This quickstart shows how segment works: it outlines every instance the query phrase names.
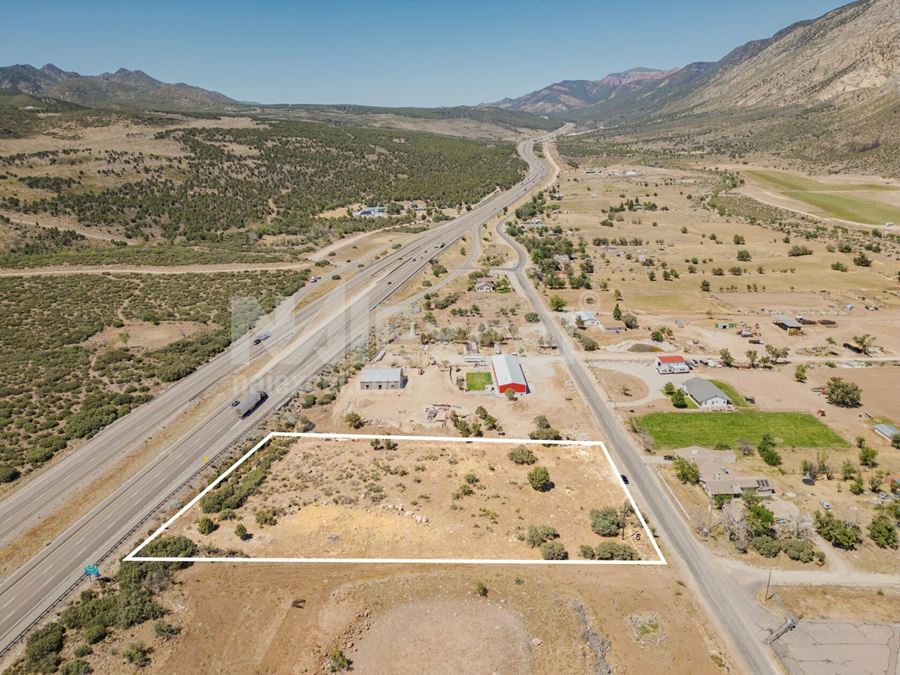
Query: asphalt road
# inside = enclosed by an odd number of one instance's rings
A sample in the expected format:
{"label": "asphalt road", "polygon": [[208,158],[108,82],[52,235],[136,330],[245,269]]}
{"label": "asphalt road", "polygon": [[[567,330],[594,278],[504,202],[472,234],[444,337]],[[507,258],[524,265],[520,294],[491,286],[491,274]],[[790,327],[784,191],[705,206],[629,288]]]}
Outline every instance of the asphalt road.
{"label": "asphalt road", "polygon": [[696,540],[667,497],[650,468],[642,461],[641,452],[634,444],[617,417],[601,399],[593,376],[577,357],[571,341],[562,331],[553,315],[545,306],[526,274],[527,256],[526,250],[499,226],[500,236],[517,252],[518,260],[511,270],[519,287],[540,317],[549,335],[560,350],[578,390],[603,430],[608,448],[615,458],[619,468],[629,477],[632,491],[640,498],[642,511],[661,538],[681,559],[703,595],[707,605],[719,623],[720,628],[744,663],[747,672],[756,674],[781,672],[767,647],[761,643],[754,626],[747,619],[748,602],[753,602],[736,590],[734,582],[713,564],[709,554]]}
{"label": "asphalt road", "polygon": [[0,541],[11,541],[28,526],[53,513],[67,498],[177,419],[205,391],[265,353],[270,359],[257,375],[234,392],[235,398],[261,387],[270,397],[247,419],[238,419],[230,407],[217,408],[167,447],[33,557],[7,577],[0,586],[0,656],[82,577],[82,566],[102,562],[116,544],[128,536],[175,491],[217,455],[254,428],[256,421],[285,403],[304,381],[315,375],[324,364],[342,354],[353,343],[367,336],[379,306],[428,264],[431,259],[460,238],[524,196],[544,179],[547,169],[533,154],[533,141],[523,141],[517,149],[530,166],[526,178],[510,190],[491,196],[462,216],[430,230],[392,254],[372,264],[296,313],[289,309],[311,289],[303,289],[269,319],[272,337],[257,348],[250,345],[251,335],[237,341],[229,350],[114,424],[0,502]]}

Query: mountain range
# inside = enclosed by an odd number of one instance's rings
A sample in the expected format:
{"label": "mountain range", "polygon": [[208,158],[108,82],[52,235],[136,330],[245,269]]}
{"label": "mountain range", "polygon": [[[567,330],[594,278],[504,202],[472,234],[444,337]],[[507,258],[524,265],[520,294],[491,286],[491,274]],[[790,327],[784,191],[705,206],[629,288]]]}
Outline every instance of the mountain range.
{"label": "mountain range", "polygon": [[816,19],[795,23],[765,39],[755,40],[738,47],[717,62],[697,62],[671,70],[637,68],[607,76],[599,80],[564,80],[517,98],[506,98],[495,104],[503,109],[535,113],[579,121],[599,121],[607,125],[628,118],[762,108],[775,110],[787,107],[806,107],[827,103],[836,105],[853,104],[887,94],[895,97],[900,91],[900,0],[859,0],[838,8]]}
{"label": "mountain range", "polygon": [[91,76],[65,71],[52,64],[48,64],[39,69],[29,65],[16,65],[0,68],[0,93],[11,94],[26,94],[38,97],[47,97],[90,107],[105,107],[127,109],[153,109],[182,112],[193,111],[222,111],[242,105],[222,94],[182,83],[172,84],[159,81],[140,70],[130,70],[121,68],[114,72]]}

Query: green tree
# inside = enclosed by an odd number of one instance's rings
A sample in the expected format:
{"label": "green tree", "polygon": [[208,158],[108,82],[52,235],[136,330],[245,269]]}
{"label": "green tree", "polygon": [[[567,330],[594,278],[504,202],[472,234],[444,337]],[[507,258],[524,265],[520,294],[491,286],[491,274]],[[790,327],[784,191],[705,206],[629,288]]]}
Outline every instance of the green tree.
{"label": "green tree", "polygon": [[733,367],[734,363],[734,359],[730,352],[727,348],[723,348],[720,352],[720,359],[723,365],[727,367]]}
{"label": "green tree", "polygon": [[699,483],[700,479],[699,469],[696,463],[687,460],[681,457],[676,456],[673,462],[673,466],[677,477],[683,483],[687,483],[695,485]]}
{"label": "green tree", "polygon": [[803,383],[807,381],[807,367],[801,364],[796,366],[794,373],[794,377],[795,381]]}
{"label": "green tree", "polygon": [[859,461],[862,466],[871,468],[877,466],[877,461],[878,451],[875,449],[867,446],[859,449]]}
{"label": "green tree", "polygon": [[871,538],[879,547],[896,549],[898,546],[898,540],[897,529],[892,519],[884,513],[879,513],[871,521],[869,527],[869,534]]}
{"label": "green tree", "polygon": [[826,385],[826,399],[832,404],[841,407],[858,407],[861,402],[861,389],[857,384],[843,380],[842,378],[833,377],[829,379]]}
{"label": "green tree", "polygon": [[709,292],[711,287],[709,281],[705,279],[701,280],[700,289],[703,292]]}
{"label": "green tree", "polygon": [[541,492],[548,491],[552,485],[550,478],[549,472],[545,467],[535,466],[528,474],[528,479],[531,486],[534,490]]}
{"label": "green tree", "polygon": [[364,420],[358,413],[354,412],[348,412],[344,417],[344,421],[347,425],[353,429],[360,429],[364,424]]}
{"label": "green tree", "polygon": [[248,539],[248,532],[246,526],[242,523],[238,523],[236,526],[234,531],[236,536],[242,541]]}
{"label": "green tree", "polygon": [[557,295],[552,295],[549,299],[549,303],[552,310],[558,312],[563,310],[566,306],[566,302],[561,296]]}
{"label": "green tree", "polygon": [[677,389],[672,395],[671,399],[674,407],[677,408],[682,409],[687,407],[687,401],[684,393],[681,389]]}
{"label": "green tree", "polygon": [[200,534],[206,535],[210,534],[218,528],[217,524],[212,521],[208,516],[204,516],[197,522],[197,529]]}

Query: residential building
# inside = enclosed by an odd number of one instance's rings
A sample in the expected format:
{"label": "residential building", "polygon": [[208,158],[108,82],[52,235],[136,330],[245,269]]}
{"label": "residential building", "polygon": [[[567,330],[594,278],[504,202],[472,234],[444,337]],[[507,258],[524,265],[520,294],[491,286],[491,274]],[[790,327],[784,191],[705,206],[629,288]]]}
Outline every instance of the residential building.
{"label": "residential building", "polygon": [[481,277],[476,280],[474,286],[476,292],[485,293],[494,292],[496,289],[496,281],[493,277],[485,276],[486,277]]}
{"label": "residential building", "polygon": [[600,322],[595,313],[588,311],[581,310],[567,313],[565,317],[567,323],[572,326],[576,326],[580,324],[584,327],[600,327]]}
{"label": "residential building", "polygon": [[690,373],[690,367],[682,355],[661,355],[656,358],[656,367],[659,374],[667,374]]}
{"label": "residential building", "polygon": [[397,390],[402,389],[405,384],[405,380],[401,368],[366,368],[361,371],[360,384],[362,390]]}
{"label": "residential building", "polygon": [[702,378],[696,377],[685,381],[681,385],[681,389],[690,396],[699,407],[709,409],[726,407],[732,404],[730,397],[721,390],[721,389],[711,382]]}
{"label": "residential building", "polygon": [[526,380],[520,363],[517,357],[509,354],[498,354],[491,357],[491,366],[494,379],[498,393],[504,393],[510,389],[520,394],[524,394],[528,392],[528,385]]}
{"label": "residential building", "polygon": [[750,490],[761,496],[769,496],[774,495],[775,489],[768,478],[757,476],[748,476],[735,473],[729,465],[734,464],[736,460],[735,454],[730,451],[717,451],[694,446],[677,450],[675,454],[697,465],[701,484],[711,498],[721,495],[728,495],[734,497],[740,497],[745,490]]}
{"label": "residential building", "polygon": [[626,328],[625,324],[621,321],[616,320],[610,316],[602,316],[598,318],[598,325],[602,331],[616,334],[624,332]]}

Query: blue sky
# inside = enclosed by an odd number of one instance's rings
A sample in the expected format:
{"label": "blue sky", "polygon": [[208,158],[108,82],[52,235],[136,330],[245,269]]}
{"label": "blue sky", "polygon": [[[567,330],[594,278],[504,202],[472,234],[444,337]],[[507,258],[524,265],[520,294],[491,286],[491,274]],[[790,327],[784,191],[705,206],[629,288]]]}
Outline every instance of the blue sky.
{"label": "blue sky", "polygon": [[561,79],[594,79],[635,66],[667,68],[701,60],[716,60],[742,42],[767,36],[797,20],[816,17],[842,4],[834,0],[755,0],[751,2],[724,2],[720,0],[570,1],[508,1],[344,0],[301,2],[167,1],[131,2],[5,0],[0,28],[0,63],[53,64],[88,75],[123,67],[139,68],[164,81],[181,81],[220,91],[236,99],[268,102],[435,106],[477,103],[520,95]]}

